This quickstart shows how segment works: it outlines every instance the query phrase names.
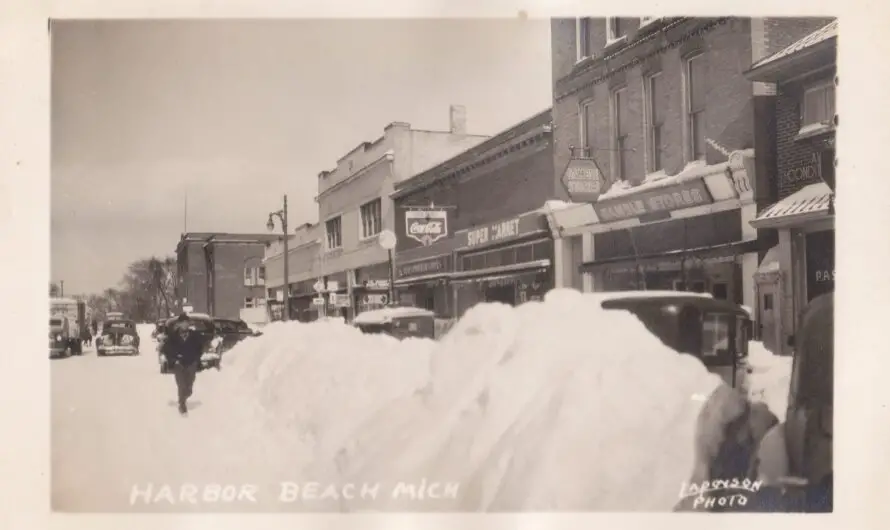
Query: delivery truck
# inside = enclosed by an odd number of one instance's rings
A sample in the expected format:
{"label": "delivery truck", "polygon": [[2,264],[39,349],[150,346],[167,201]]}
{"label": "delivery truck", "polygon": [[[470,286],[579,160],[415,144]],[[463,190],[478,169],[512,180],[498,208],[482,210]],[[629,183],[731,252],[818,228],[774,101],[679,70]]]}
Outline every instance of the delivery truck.
{"label": "delivery truck", "polygon": [[57,318],[63,318],[67,320],[68,324],[68,328],[67,339],[71,354],[82,355],[83,351],[81,338],[86,325],[86,310],[85,303],[76,299],[53,297],[50,301],[51,305],[50,310],[50,319]]}

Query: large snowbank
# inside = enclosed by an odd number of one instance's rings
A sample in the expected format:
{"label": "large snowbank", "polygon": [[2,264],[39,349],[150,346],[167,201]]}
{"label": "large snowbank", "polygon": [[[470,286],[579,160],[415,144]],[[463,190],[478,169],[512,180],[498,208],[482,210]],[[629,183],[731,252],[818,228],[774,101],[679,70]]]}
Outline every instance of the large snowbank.
{"label": "large snowbank", "polygon": [[[480,304],[471,309],[439,343],[426,340],[398,341],[386,336],[362,334],[341,322],[275,323],[266,326],[262,337],[249,338],[225,355],[218,389],[226,388],[231,405],[256,408],[244,417],[257,417],[263,424],[251,450],[279,474],[264,481],[287,480],[325,484],[381,484],[384,492],[376,497],[313,503],[310,509],[371,510],[670,510],[677,502],[681,484],[692,474],[695,423],[704,402],[721,382],[695,359],[667,349],[630,314],[600,309],[597,296],[555,289],[541,302],[531,302],[515,308],[499,304]],[[448,500],[391,496],[398,483],[418,485],[425,483],[458,484],[457,494]]]}
{"label": "large snowbank", "polygon": [[786,414],[791,373],[792,357],[775,355],[771,352],[759,341],[750,341],[749,346],[749,356],[748,361],[752,370],[749,387],[749,399],[764,402],[780,421],[784,421]]}

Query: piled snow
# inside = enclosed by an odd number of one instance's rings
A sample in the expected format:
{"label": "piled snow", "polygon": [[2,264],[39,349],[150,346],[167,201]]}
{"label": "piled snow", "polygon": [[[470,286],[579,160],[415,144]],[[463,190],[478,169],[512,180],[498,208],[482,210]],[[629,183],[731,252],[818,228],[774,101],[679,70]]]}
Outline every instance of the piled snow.
{"label": "piled snow", "polygon": [[[515,308],[499,304],[480,304],[471,309],[440,342],[365,335],[339,321],[274,323],[265,327],[263,337],[248,338],[224,356],[221,378],[231,407],[256,407],[242,417],[259,417],[263,446],[244,449],[277,466],[279,475],[263,478],[325,484],[381,484],[382,493],[374,498],[335,499],[313,503],[312,509],[372,510],[670,510],[677,502],[681,483],[689,480],[693,468],[695,423],[704,402],[721,383],[694,358],[670,351],[627,312],[601,310],[598,297],[567,290],[554,290],[541,302],[531,302]],[[458,484],[457,495],[447,500],[391,495],[399,483],[419,486],[425,482]]]}
{"label": "piled snow", "polygon": [[749,397],[752,401],[764,402],[778,418],[780,422],[785,420],[789,391],[792,362],[792,357],[775,355],[764,347],[763,343],[758,341],[750,341],[749,346],[749,353],[748,362],[752,370],[750,378]]}

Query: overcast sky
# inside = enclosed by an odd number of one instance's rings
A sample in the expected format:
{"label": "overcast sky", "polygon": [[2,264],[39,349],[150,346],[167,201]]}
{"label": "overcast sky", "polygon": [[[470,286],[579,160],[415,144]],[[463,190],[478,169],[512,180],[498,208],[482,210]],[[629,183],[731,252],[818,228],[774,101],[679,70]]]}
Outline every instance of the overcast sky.
{"label": "overcast sky", "polygon": [[416,128],[447,130],[449,104],[466,105],[469,133],[495,134],[551,105],[549,20],[477,20],[107,21],[67,21],[54,23],[52,37],[52,280],[64,280],[66,294],[97,292],[118,283],[129,263],[141,257],[172,254],[184,226],[184,196],[188,189],[188,231],[264,232],[268,211],[279,208],[283,192],[289,195],[291,225],[316,220],[316,176],[361,142],[379,137],[385,124],[404,120]]}

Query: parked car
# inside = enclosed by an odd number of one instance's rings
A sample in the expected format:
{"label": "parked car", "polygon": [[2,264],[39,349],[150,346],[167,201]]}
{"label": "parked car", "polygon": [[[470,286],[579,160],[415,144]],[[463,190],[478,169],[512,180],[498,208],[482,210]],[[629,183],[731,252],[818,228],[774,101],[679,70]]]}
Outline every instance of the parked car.
{"label": "parked car", "polygon": [[116,354],[139,355],[140,351],[140,339],[134,322],[130,320],[120,319],[114,320],[106,320],[102,326],[102,332],[100,336],[96,338],[96,347],[98,356],[105,356],[111,354]]}
{"label": "parked car", "polygon": [[[189,323],[202,337],[204,344],[204,353],[201,359],[199,369],[214,367],[219,368],[221,356],[218,350],[220,341],[217,336],[213,318],[206,314],[190,312],[187,314]],[[166,320],[162,331],[159,335],[160,339],[157,348],[160,373],[165,374],[170,373],[172,368],[168,364],[165,356],[161,353],[164,341],[172,332],[173,326],[177,323],[178,317],[174,317]]]}
{"label": "parked car", "polygon": [[66,357],[70,356],[72,352],[70,344],[69,335],[70,329],[67,317],[61,316],[49,318],[49,358],[60,357]]}
{"label": "parked car", "polygon": [[239,319],[227,319],[213,318],[215,335],[221,338],[219,350],[220,354],[224,353],[246,338],[263,335],[260,331],[256,331],[250,328],[248,324],[244,321]]}
{"label": "parked car", "polygon": [[647,329],[669,347],[681,353],[693,355],[701,361],[710,372],[720,375],[727,384],[744,392],[748,389],[748,376],[751,372],[748,362],[748,345],[753,328],[749,313],[741,306],[724,300],[716,299],[708,294],[676,291],[635,291],[603,294],[601,304],[604,309],[628,311],[640,319]]}
{"label": "parked car", "polygon": [[389,306],[384,308],[362,312],[354,318],[353,325],[365,333],[380,333],[387,334],[399,339],[411,337],[434,339],[436,334],[435,313],[431,311],[415,307],[395,306]]}

